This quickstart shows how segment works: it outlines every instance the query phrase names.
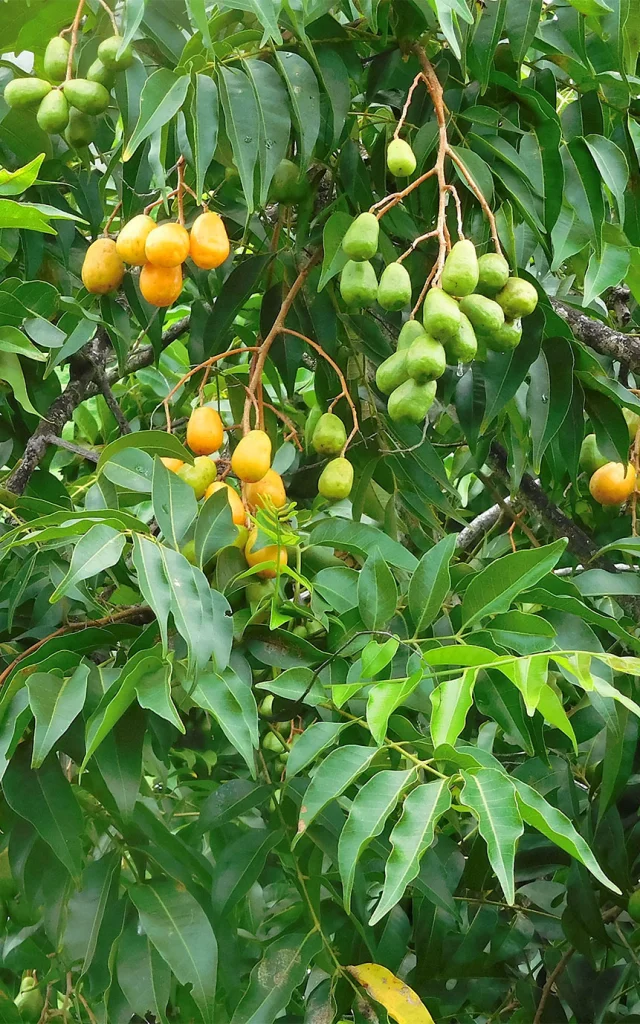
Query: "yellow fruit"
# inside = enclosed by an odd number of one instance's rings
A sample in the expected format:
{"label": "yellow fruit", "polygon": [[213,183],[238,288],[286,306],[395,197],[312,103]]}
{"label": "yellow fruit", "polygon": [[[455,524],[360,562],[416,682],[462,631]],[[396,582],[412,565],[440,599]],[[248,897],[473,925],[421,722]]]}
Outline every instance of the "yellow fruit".
{"label": "yellow fruit", "polygon": [[224,430],[222,421],[217,411],[208,405],[193,410],[189,419],[186,436],[187,444],[196,455],[208,455],[219,450],[223,446],[224,436]]}
{"label": "yellow fruit", "polygon": [[216,268],[222,264],[228,257],[230,250],[229,240],[225,226],[220,216],[214,212],[206,212],[196,218],[190,232],[190,255],[196,266],[207,270]]}
{"label": "yellow fruit", "polygon": [[141,294],[146,301],[157,307],[166,307],[172,305],[178,298],[182,290],[182,272],[180,266],[166,268],[147,263],[142,268],[139,281]]}
{"label": "yellow fruit", "polygon": [[206,500],[219,490],[224,489],[226,490],[228,501],[231,507],[233,523],[239,526],[244,526],[246,519],[246,512],[242,500],[235,490],[228,484],[222,481],[214,481],[207,489],[204,496]]}
{"label": "yellow fruit", "polygon": [[141,266],[147,263],[145,248],[148,236],[157,226],[155,221],[144,213],[136,216],[122,227],[116,242],[116,250],[125,262],[131,265]]}
{"label": "yellow fruit", "polygon": [[190,241],[188,232],[182,225],[174,222],[167,222],[156,227],[146,238],[145,252],[147,260],[157,267],[168,268],[174,268],[179,267],[189,255]]}
{"label": "yellow fruit", "polygon": [[605,506],[618,505],[629,499],[634,492],[636,481],[636,474],[633,465],[629,464],[625,467],[622,463],[614,462],[609,462],[597,470],[590,479],[589,486],[590,493],[596,501]]}
{"label": "yellow fruit", "polygon": [[[252,567],[264,562],[270,562],[279,563],[280,568],[287,565],[287,552],[283,546],[279,549],[277,545],[268,545],[254,551],[253,548],[258,535],[258,528],[251,531],[245,550],[245,557],[249,566]],[[277,574],[276,569],[270,567],[263,569],[256,574],[266,579],[274,578]]]}
{"label": "yellow fruit", "polygon": [[184,465],[184,461],[176,458],[162,457],[161,461],[166,468],[172,472],[176,472]]}
{"label": "yellow fruit", "polygon": [[124,276],[124,264],[116,249],[116,244],[111,238],[100,238],[90,245],[85,255],[81,275],[84,286],[91,294],[106,294],[118,288]]}
{"label": "yellow fruit", "polygon": [[247,483],[246,488],[246,498],[250,508],[263,507],[269,497],[276,508],[281,508],[286,504],[287,496],[281,476],[274,469],[269,469],[263,478],[255,483]]}
{"label": "yellow fruit", "polygon": [[231,461],[232,470],[239,479],[248,483],[256,483],[265,476],[271,466],[271,440],[264,431],[256,429],[251,431],[244,436],[238,444],[233,453]]}

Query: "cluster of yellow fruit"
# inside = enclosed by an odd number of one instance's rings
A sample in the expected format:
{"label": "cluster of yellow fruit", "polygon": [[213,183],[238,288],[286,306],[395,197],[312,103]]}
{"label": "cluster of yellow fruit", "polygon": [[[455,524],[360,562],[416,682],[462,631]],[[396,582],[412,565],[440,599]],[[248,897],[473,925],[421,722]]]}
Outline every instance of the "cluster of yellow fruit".
{"label": "cluster of yellow fruit", "polygon": [[230,249],[229,239],[222,218],[215,212],[207,211],[197,216],[189,232],[180,222],[166,222],[159,224],[147,214],[139,214],[122,227],[116,241],[108,237],[99,238],[89,246],[82,266],[82,280],[88,291],[94,294],[106,294],[118,288],[122,281],[126,264],[141,267],[139,283],[141,293],[145,300],[156,307],[170,307],[178,298],[182,289],[182,265],[189,256],[198,268],[209,270],[218,267],[227,259]]}
{"label": "cluster of yellow fruit", "polygon": [[133,63],[134,55],[129,45],[120,52],[122,38],[116,34],[100,42],[97,58],[88,69],[85,78],[66,78],[71,48],[67,39],[59,35],[51,39],[46,47],[43,65],[46,78],[15,78],[5,86],[4,100],[12,108],[23,109],[37,106],[37,121],[41,129],[50,134],[63,134],[69,145],[77,148],[88,145],[94,137],[94,124],[92,116],[103,113],[108,107],[116,73],[127,69]]}
{"label": "cluster of yellow fruit", "polygon": [[[599,450],[595,433],[589,433],[583,440],[580,453],[580,466],[589,476],[589,489],[592,496],[602,506],[619,506],[630,499],[636,488],[636,472],[633,464],[609,461]],[[625,408],[623,412],[628,427],[630,444],[634,441],[640,425],[640,416]]]}

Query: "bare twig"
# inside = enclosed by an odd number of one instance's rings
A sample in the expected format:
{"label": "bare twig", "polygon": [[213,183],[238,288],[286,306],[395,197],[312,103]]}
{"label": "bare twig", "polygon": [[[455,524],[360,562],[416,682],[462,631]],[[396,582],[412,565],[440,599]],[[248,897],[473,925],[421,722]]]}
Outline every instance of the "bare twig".
{"label": "bare twig", "polygon": [[540,1000],[533,1020],[533,1024],[541,1024],[543,1012],[554,985],[559,976],[563,973],[575,951],[574,947],[570,947],[561,958],[557,965],[548,977],[543,988]]}
{"label": "bare twig", "polygon": [[71,37],[65,79],[65,81],[69,81],[72,77],[73,73],[73,64],[75,52],[77,44],[78,32],[84,6],[84,0],[79,0],[74,19],[71,28]]}

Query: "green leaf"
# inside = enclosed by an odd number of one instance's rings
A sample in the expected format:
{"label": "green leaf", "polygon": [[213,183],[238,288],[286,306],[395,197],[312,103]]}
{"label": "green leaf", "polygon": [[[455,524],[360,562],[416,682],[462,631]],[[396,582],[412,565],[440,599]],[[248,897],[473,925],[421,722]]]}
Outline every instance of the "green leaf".
{"label": "green leaf", "polygon": [[252,829],[248,833],[244,832],[232,843],[225,846],[216,862],[213,874],[212,893],[212,903],[217,917],[229,914],[238,903],[247,893],[262,873],[269,853],[283,838],[282,831],[262,829]]}
{"label": "green leaf", "polygon": [[154,515],[165,540],[179,551],[189,528],[198,514],[198,505],[193,488],[174,473],[168,470],[157,456],[154,460],[152,484],[152,502]]}
{"label": "green leaf", "polygon": [[462,771],[464,785],[461,796],[462,802],[471,809],[478,820],[479,831],[486,843],[489,860],[499,880],[507,902],[513,904],[515,897],[514,868],[515,852],[518,838],[523,834],[524,826],[516,800],[514,784],[509,776],[492,768],[479,768],[471,771]]}
{"label": "green leaf", "polygon": [[116,966],[118,982],[130,1006],[144,1020],[150,1012],[164,1024],[168,1024],[165,1012],[170,997],[171,981],[171,972],[168,964],[161,956],[145,934],[141,934],[132,920],[125,928],[118,942]]}
{"label": "green leaf", "polygon": [[218,82],[225,118],[226,131],[231,143],[234,158],[240,177],[248,211],[254,211],[254,172],[257,159],[260,134],[260,128],[257,104],[252,85],[246,74],[239,69],[220,65]]}
{"label": "green leaf", "polygon": [[602,192],[602,178],[586,143],[580,137],[572,140],[561,150],[565,167],[565,197],[573,209],[578,219],[588,229],[594,249],[599,255],[601,240],[601,231],[604,218],[604,204]]}
{"label": "green leaf", "polygon": [[348,818],[340,835],[338,847],[338,865],[343,887],[343,902],[348,913],[351,908],[351,898],[357,863],[361,855],[372,840],[381,833],[389,816],[395,808],[402,793],[416,778],[415,767],[405,771],[380,771],[369,780],[358,792],[352,803]]}
{"label": "green leaf", "polygon": [[9,384],[15,399],[25,411],[34,415],[41,419],[40,415],[31,402],[27,392],[23,371],[18,356],[15,352],[0,351],[0,380],[4,381]]}
{"label": "green leaf", "polygon": [[137,705],[133,705],[124,714],[103,739],[94,756],[98,770],[122,817],[127,820],[132,818],[139,792],[142,775],[142,749],[146,725],[146,717]]}
{"label": "green leaf", "polygon": [[217,669],[223,670],[229,662],[233,631],[230,607],[225,597],[218,591],[212,590],[206,577],[200,569],[191,565],[183,555],[165,547],[159,547],[170,594],[170,607],[176,628],[187,644],[190,671],[194,666],[197,670],[205,669],[213,654]]}
{"label": "green leaf", "polygon": [[352,745],[346,745],[330,752],[317,768],[305,793],[300,811],[297,834],[293,841],[294,846],[313,821],[329,802],[342,794],[368,766],[377,752],[377,748]]}
{"label": "green leaf", "polygon": [[587,306],[610,288],[614,287],[624,280],[629,268],[631,258],[629,249],[605,243],[599,257],[592,253],[584,280],[583,306]]}
{"label": "green leaf", "polygon": [[187,94],[190,78],[187,74],[179,75],[165,68],[160,68],[152,73],[144,84],[140,98],[140,112],[136,126],[123,154],[123,161],[129,161],[139,146],[156,131],[171,120],[182,106]]}
{"label": "green leaf", "polygon": [[245,761],[253,778],[255,778],[255,751],[259,745],[257,707],[251,688],[230,668],[220,674],[209,672],[201,675],[191,695],[193,702],[211,713],[230,742],[241,755]]}
{"label": "green leaf", "polygon": [[286,775],[288,780],[300,772],[315,760],[321,752],[331,745],[337,742],[341,732],[351,724],[348,720],[340,722],[315,722],[305,729],[291,749],[286,768]]}
{"label": "green leaf", "polygon": [[11,171],[4,168],[0,169],[0,196],[9,196],[21,194],[35,182],[37,178],[42,164],[45,158],[45,154],[41,153],[24,166],[19,168],[15,171]]}
{"label": "green leaf", "polygon": [[481,93],[485,91],[488,84],[490,71],[492,67],[494,54],[502,35],[506,12],[506,0],[495,0],[482,10],[482,16],[477,20],[475,29],[467,54],[470,69],[479,81],[481,88]]}
{"label": "green leaf", "polygon": [[192,78],[189,114],[186,119],[186,130],[193,157],[195,178],[195,191],[199,197],[203,195],[205,187],[205,176],[213,158],[217,143],[219,115],[218,93],[216,85],[208,75],[196,74]]}
{"label": "green leaf", "polygon": [[359,575],[358,588],[358,602],[361,618],[366,628],[372,630],[379,630],[388,623],[395,613],[397,602],[397,588],[394,577],[388,567],[380,550],[376,549],[368,557]]}
{"label": "green leaf", "polygon": [[106,446],[102,452],[97,467],[98,474],[102,471],[106,463],[116,455],[127,449],[136,449],[146,452],[152,456],[177,458],[190,464],[194,463],[194,457],[175,435],[159,430],[142,430],[123,435]]}
{"label": "green leaf", "polygon": [[430,698],[433,708],[430,721],[430,731],[434,748],[446,743],[453,745],[464,728],[467,714],[473,703],[473,693],[478,670],[472,669],[466,670],[460,678],[443,681],[432,691]]}
{"label": "green leaf", "polygon": [[629,168],[626,157],[622,149],[611,140],[598,135],[587,135],[584,140],[602,176],[603,181],[615,197],[618,210],[618,217],[621,224],[625,222],[625,194],[629,179]]}
{"label": "green leaf", "polygon": [[433,842],[436,822],[451,806],[451,794],[446,779],[438,779],[415,788],[405,799],[401,817],[391,832],[390,839],[392,850],[385,867],[385,880],[381,897],[369,922],[371,927],[381,920],[400,900],[410,882],[418,875],[421,858]]}
{"label": "green leaf", "polygon": [[[467,148],[452,146],[452,150],[474,180],[487,202],[492,203],[494,190],[493,183],[493,176],[490,168],[482,158],[472,150]],[[456,173],[462,183],[469,189],[469,183],[457,163],[454,163]]]}
{"label": "green leaf", "polygon": [[171,604],[172,595],[167,578],[165,566],[159,544],[134,534],[133,543],[132,561],[137,574],[138,586],[145,600],[155,613],[163,645],[163,653],[166,657],[168,649],[168,638],[167,625]]}
{"label": "green leaf", "polygon": [[331,105],[333,131],[330,146],[333,150],[339,143],[351,104],[351,92],[349,74],[345,63],[337,50],[327,47],[319,47],[315,54],[325,93]]}
{"label": "green leaf", "polygon": [[612,460],[626,463],[628,455],[629,441],[628,429],[620,408],[608,397],[599,391],[587,389],[585,393],[585,407],[595,431],[598,448],[603,455]]}
{"label": "green leaf", "polygon": [[344,550],[365,560],[375,548],[389,565],[411,571],[415,570],[418,561],[408,549],[384,534],[376,528],[367,524],[356,523],[336,517],[330,517],[317,524],[310,533],[309,545],[329,546],[335,549]]}
{"label": "green leaf", "polygon": [[131,886],[127,892],[139,912],[141,925],[150,940],[167,963],[180,984],[191,986],[191,994],[207,1024],[213,1024],[215,1013],[214,1007],[218,950],[215,936],[205,912],[191,894],[168,879],[157,879],[146,883]]}
{"label": "green leaf", "polygon": [[206,500],[198,516],[195,533],[195,551],[199,566],[203,568],[218,552],[222,548],[233,543],[238,534],[237,528],[233,522],[232,511],[227,495],[226,489],[220,488]]}
{"label": "green leaf", "polygon": [[506,9],[506,31],[514,61],[518,64],[522,63],[531,44],[536,34],[540,20],[543,6],[543,0],[507,0]]}
{"label": "green leaf", "polygon": [[243,778],[234,778],[228,782],[222,783],[214,792],[209,795],[202,805],[198,822],[198,828],[202,832],[218,828],[236,819],[253,808],[266,802],[272,796],[272,788],[268,785],[255,783]]}
{"label": "green leaf", "polygon": [[66,731],[83,708],[85,699],[89,669],[87,665],[80,664],[73,674],[65,678],[49,673],[34,673],[27,678],[27,687],[29,695],[29,702],[36,721],[32,759],[32,768],[39,768],[57,741]]}
{"label": "green leaf", "polygon": [[421,559],[410,581],[408,593],[409,607],[415,627],[415,636],[422,634],[441,613],[443,603],[451,587],[450,570],[450,562],[456,546],[456,534],[450,534],[431,548]]}
{"label": "green leaf", "polygon": [[10,326],[2,326],[0,329],[0,351],[14,353],[36,361],[46,361],[46,355],[36,348],[34,344],[21,331],[14,327]]}
{"label": "green leaf", "polygon": [[86,731],[86,751],[82,767],[84,768],[103,740],[124,714],[135,698],[136,687],[147,676],[164,678],[170,670],[170,665],[160,657],[160,648],[151,651],[142,650],[130,657],[116,679],[105,693],[87,722]]}
{"label": "green leaf", "polygon": [[98,860],[88,864],[83,872],[80,890],[72,895],[68,906],[65,931],[62,937],[62,945],[67,962],[80,962],[80,976],[86,974],[94,959],[100,931],[109,899],[117,895],[120,858],[117,853],[111,853],[103,856]]}
{"label": "green leaf", "polygon": [[588,16],[599,16],[605,13],[611,12],[612,8],[602,0],[569,0],[569,3],[581,14]]}
{"label": "green leaf", "polygon": [[394,711],[405,702],[408,697],[412,694],[423,678],[423,670],[420,668],[405,680],[401,681],[380,682],[372,687],[367,700],[366,713],[367,724],[375,741],[379,746],[383,744],[385,739],[389,718]]}
{"label": "green leaf", "polygon": [[475,576],[468,585],[463,598],[462,611],[463,622],[467,626],[487,615],[507,611],[515,597],[528,587],[532,586],[554,568],[566,547],[566,539],[562,538],[548,545],[525,551],[518,551],[498,559]]}
{"label": "green leaf", "polygon": [[0,724],[0,782],[4,775],[16,748],[33,716],[29,702],[27,687],[22,687],[7,700],[3,708],[3,712]]}
{"label": "green leaf", "polygon": [[510,679],[522,694],[528,714],[532,716],[537,708],[541,693],[547,687],[549,654],[542,654],[529,657],[515,659],[511,662],[499,665],[499,670]]}
{"label": "green leaf", "polygon": [[550,443],[559,431],[566,417],[571,404],[573,392],[573,370],[574,362],[572,345],[565,339],[561,338],[545,339],[540,355],[530,370],[530,384],[527,397],[527,409],[531,423],[533,469],[539,474],[542,456]]}
{"label": "green leaf", "polygon": [[108,525],[95,525],[80,539],[74,549],[69,571],[49,599],[50,603],[55,603],[79,582],[94,576],[118,562],[126,542],[126,537]]}
{"label": "green leaf", "polygon": [[315,674],[310,668],[300,666],[290,668],[279,674],[275,679],[256,684],[256,689],[264,690],[293,701],[299,700],[312,706],[326,701],[327,695],[321,684],[314,678]]}
{"label": "green leaf", "polygon": [[289,933],[279,937],[267,947],[264,956],[252,970],[248,986],[234,1012],[230,1024],[271,1024],[288,1004],[295,989],[304,979],[314,958],[322,947],[322,938],[316,930],[305,934]]}
{"label": "green leaf", "polygon": [[260,204],[264,205],[267,200],[269,189],[274,173],[281,160],[286,156],[291,129],[287,92],[277,71],[264,60],[247,60],[243,64],[253,87],[257,108],[259,131],[260,193]]}
{"label": "green leaf", "polygon": [[311,65],[299,54],[281,50],[275,50],[275,57],[288,90],[293,114],[293,118],[300,142],[300,163],[302,170],[306,169],[311,159],[320,128],[320,102],[318,82]]}
{"label": "green leaf", "polygon": [[174,725],[183,735],[186,730],[173,702],[171,695],[171,687],[169,666],[165,665],[166,671],[142,675],[136,680],[135,691],[138,702],[141,707],[150,711]]}
{"label": "green leaf", "polygon": [[317,288],[319,293],[330,280],[342,271],[348,259],[342,248],[342,240],[354,219],[348,214],[341,211],[335,211],[327,220],[323,229],[323,257],[322,268]]}
{"label": "green leaf", "polygon": [[49,223],[50,219],[76,220],[80,222],[81,218],[45,205],[19,203],[12,200],[0,198],[0,229],[25,229],[51,235],[58,234]]}
{"label": "green leaf", "polygon": [[348,567],[335,566],[320,570],[313,580],[313,590],[334,610],[341,614],[357,606],[358,601],[357,592],[359,573],[355,570]]}
{"label": "green leaf", "polygon": [[221,352],[225,349],[229,334],[232,330],[235,318],[252,294],[256,291],[260,277],[273,258],[271,255],[255,255],[243,260],[224,281],[224,288],[216,300],[214,309],[207,322],[205,332],[211,352]]}
{"label": "green leaf", "polygon": [[557,694],[551,685],[546,685],[541,691],[538,697],[537,709],[547,722],[565,734],[570,740],[577,756],[578,752],[577,738],[568,716]]}

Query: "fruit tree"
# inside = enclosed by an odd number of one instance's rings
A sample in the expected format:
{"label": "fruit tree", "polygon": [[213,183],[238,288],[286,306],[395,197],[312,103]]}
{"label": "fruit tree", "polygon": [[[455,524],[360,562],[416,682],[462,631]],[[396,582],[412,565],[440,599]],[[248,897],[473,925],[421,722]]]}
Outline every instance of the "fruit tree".
{"label": "fruit tree", "polygon": [[640,529],[640,0],[109,0],[8,0],[0,8],[0,1020],[9,1024],[192,1024],[551,1024],[640,1020],[640,758]]}

